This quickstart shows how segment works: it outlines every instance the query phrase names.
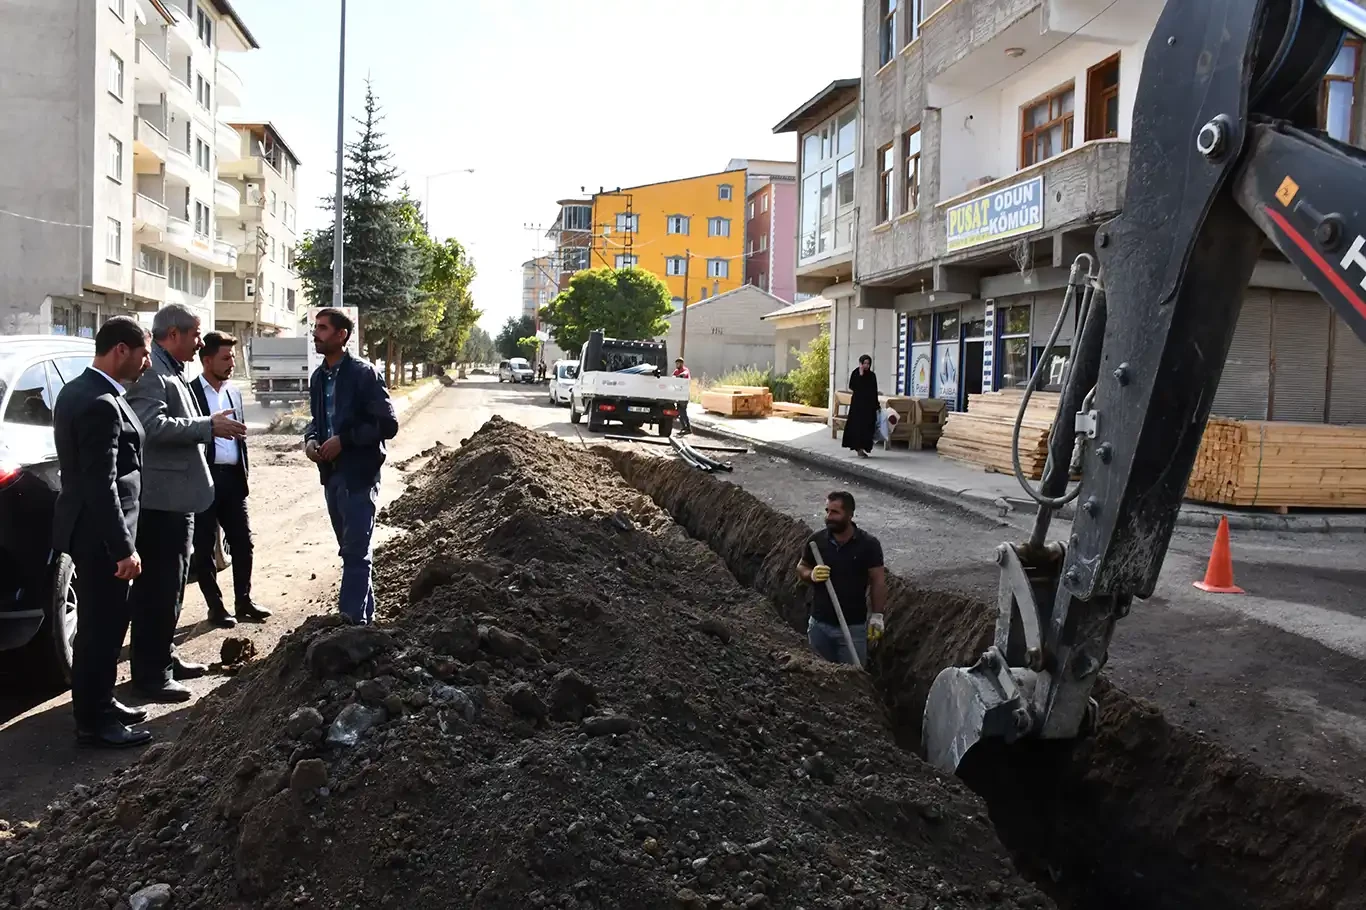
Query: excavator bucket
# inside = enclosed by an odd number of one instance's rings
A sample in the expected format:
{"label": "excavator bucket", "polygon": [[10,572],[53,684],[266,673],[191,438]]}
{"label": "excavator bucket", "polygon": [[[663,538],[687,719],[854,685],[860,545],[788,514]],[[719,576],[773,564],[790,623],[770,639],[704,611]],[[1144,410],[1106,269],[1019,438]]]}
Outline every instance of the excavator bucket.
{"label": "excavator bucket", "polygon": [[971,668],[949,667],[940,672],[933,683],[928,696],[922,723],[922,744],[927,761],[945,773],[955,773],[964,756],[982,738],[1014,739],[1029,728],[1030,716],[1008,670],[994,648]]}

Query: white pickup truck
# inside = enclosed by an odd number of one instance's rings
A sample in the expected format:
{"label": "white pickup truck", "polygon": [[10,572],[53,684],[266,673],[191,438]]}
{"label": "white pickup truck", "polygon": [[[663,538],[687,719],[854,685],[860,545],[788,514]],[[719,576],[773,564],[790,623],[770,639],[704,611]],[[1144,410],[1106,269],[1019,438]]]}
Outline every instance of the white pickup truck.
{"label": "white pickup truck", "polygon": [[690,392],[690,380],[672,377],[669,369],[666,346],[663,342],[622,340],[606,338],[601,330],[594,330],[582,348],[578,381],[570,396],[571,422],[578,425],[584,415],[588,416],[590,431],[601,431],[609,420],[634,428],[650,425],[657,427],[660,437],[669,437],[680,406],[686,407]]}

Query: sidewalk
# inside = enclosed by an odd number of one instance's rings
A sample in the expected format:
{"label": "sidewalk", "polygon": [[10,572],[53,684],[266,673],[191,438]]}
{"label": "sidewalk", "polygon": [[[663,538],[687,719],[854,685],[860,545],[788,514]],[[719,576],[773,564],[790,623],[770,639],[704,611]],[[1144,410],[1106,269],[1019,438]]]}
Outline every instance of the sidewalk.
{"label": "sidewalk", "polygon": [[[689,406],[689,417],[696,432],[751,445],[757,450],[837,474],[847,476],[909,498],[1003,515],[1007,513],[1035,514],[1039,506],[1029,498],[1012,475],[994,473],[939,456],[934,450],[876,449],[866,460],[843,448],[825,424],[801,422],[785,418],[731,418],[705,412],[698,403]],[[1290,532],[1366,532],[1366,512],[1316,512],[1284,515],[1215,505],[1188,503],[1182,505],[1177,524],[1185,527],[1216,528],[1221,517],[1227,515],[1231,529]],[[1068,520],[1074,515],[1070,505],[1059,514]]]}

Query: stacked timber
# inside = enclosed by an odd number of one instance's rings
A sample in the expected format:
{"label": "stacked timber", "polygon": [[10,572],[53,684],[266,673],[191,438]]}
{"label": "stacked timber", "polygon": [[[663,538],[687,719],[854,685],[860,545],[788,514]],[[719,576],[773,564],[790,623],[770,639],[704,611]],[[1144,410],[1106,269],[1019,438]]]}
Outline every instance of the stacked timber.
{"label": "stacked timber", "polygon": [[1195,501],[1247,507],[1295,508],[1366,508],[1366,428],[1290,422],[1245,421],[1213,417],[1208,422],[1185,495]]}
{"label": "stacked timber", "polygon": [[775,401],[772,405],[773,416],[789,418],[798,421],[804,421],[824,423],[829,419],[829,408],[809,406],[791,402],[783,402]]}
{"label": "stacked timber", "polygon": [[[937,448],[940,455],[959,461],[981,466],[991,471],[1014,474],[1011,449],[1014,424],[1023,395],[1022,390],[1004,390],[995,392],[969,395],[967,411],[950,413],[947,417]],[[1047,459],[1048,440],[1059,401],[1058,393],[1035,392],[1031,397],[1021,428],[1019,443],[1021,468],[1026,477],[1036,481],[1041,478]]]}
{"label": "stacked timber", "polygon": [[703,392],[701,396],[701,405],[706,411],[732,417],[763,417],[771,413],[773,408],[773,399],[771,390],[765,387],[753,387],[718,385]]}

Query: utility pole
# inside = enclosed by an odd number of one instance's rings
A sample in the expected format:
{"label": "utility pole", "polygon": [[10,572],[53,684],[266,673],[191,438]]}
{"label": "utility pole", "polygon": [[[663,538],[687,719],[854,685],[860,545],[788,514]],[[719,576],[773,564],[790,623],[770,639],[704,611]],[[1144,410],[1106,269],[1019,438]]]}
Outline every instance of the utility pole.
{"label": "utility pole", "polygon": [[334,249],[332,305],[339,309],[343,304],[344,215],[344,94],[346,27],[346,0],[341,0],[340,42],[339,49],[336,166],[336,176],[334,210]]}
{"label": "utility pole", "polygon": [[681,359],[686,357],[687,321],[687,314],[689,302],[689,290],[690,262],[691,258],[690,249],[685,249],[685,257],[684,290],[680,334],[680,349],[678,355]]}

